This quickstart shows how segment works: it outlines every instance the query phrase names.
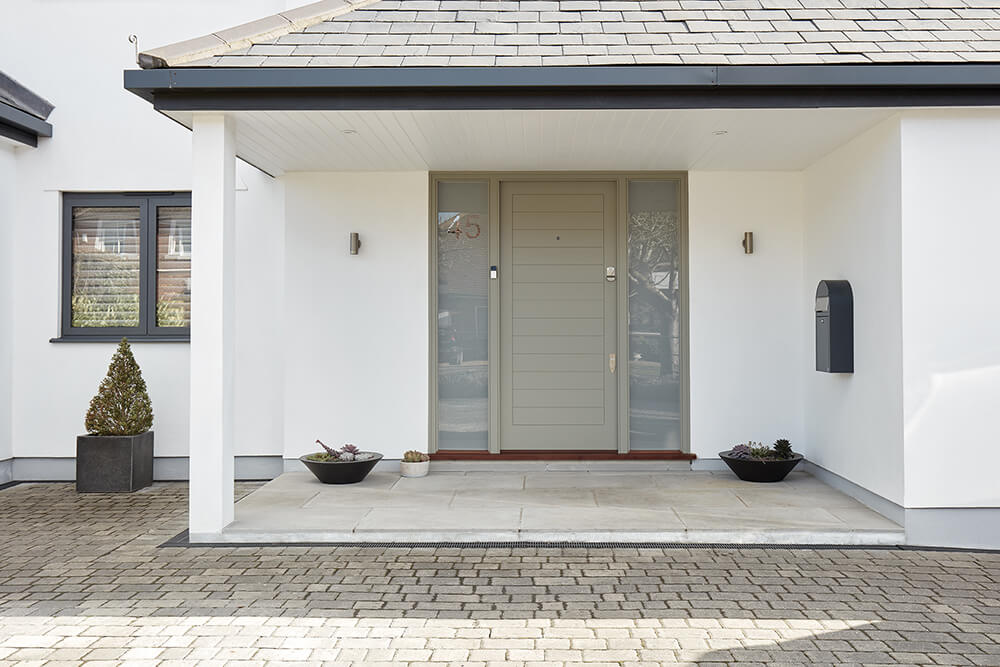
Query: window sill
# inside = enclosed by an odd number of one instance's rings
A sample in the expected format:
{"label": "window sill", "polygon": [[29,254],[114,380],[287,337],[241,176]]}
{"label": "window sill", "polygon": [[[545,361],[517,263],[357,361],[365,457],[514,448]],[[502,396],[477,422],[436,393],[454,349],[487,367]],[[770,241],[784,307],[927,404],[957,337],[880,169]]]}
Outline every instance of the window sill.
{"label": "window sill", "polygon": [[190,336],[160,336],[98,335],[93,336],[66,336],[49,339],[49,343],[119,343],[123,337],[127,338],[130,344],[135,343],[190,343]]}

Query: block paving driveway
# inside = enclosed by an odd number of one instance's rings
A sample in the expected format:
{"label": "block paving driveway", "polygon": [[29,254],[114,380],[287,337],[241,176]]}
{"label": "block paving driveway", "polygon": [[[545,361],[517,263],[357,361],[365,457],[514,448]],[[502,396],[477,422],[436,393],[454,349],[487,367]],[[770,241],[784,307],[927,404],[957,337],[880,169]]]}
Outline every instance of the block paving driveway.
{"label": "block paving driveway", "polygon": [[1000,665],[1000,554],[901,550],[677,548],[590,548],[158,547],[185,525],[186,485],[162,484],[133,495],[77,495],[68,484],[21,484],[0,492],[0,664],[288,664],[379,664],[532,665],[555,664],[863,664]]}

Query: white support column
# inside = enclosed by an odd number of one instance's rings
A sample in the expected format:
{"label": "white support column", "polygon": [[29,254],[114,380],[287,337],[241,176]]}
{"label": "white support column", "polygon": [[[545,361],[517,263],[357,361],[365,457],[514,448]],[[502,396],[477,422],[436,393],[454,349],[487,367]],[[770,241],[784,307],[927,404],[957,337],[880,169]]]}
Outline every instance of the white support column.
{"label": "white support column", "polygon": [[192,264],[190,368],[190,429],[189,450],[190,472],[189,528],[191,541],[212,541],[234,518],[233,404],[235,224],[235,137],[233,121],[222,114],[196,114],[193,121]]}

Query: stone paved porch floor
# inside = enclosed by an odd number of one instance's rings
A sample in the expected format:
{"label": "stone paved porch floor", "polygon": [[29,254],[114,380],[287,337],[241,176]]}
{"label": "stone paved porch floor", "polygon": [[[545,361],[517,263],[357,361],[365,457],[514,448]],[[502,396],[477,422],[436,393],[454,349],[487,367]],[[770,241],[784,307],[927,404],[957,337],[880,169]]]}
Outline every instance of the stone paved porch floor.
{"label": "stone paved porch floor", "polygon": [[357,485],[322,485],[307,471],[285,473],[238,502],[235,522],[225,530],[221,541],[250,543],[339,542],[460,542],[477,541],[845,544],[902,544],[903,528],[805,472],[794,472],[781,484],[744,483],[728,472],[658,471],[539,471],[495,470],[431,473],[428,477],[414,479],[376,470]]}
{"label": "stone paved porch floor", "polygon": [[[176,547],[158,547],[186,525],[187,485],[171,482],[131,495],[77,495],[70,484],[23,484],[0,491],[0,665],[127,665],[169,667],[199,664],[253,667],[268,665],[447,665],[524,667],[566,665],[866,665],[1000,665],[1000,554],[889,549],[549,548]],[[239,483],[240,494],[254,487]]]}

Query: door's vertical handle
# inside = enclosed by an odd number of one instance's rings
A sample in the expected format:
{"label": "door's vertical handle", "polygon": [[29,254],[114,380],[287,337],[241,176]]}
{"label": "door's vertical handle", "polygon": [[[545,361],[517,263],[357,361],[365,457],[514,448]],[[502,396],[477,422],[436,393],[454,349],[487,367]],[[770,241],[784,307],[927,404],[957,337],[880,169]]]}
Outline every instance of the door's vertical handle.
{"label": "door's vertical handle", "polygon": [[616,354],[612,353],[609,356],[609,363],[610,373],[614,374],[616,370]]}

